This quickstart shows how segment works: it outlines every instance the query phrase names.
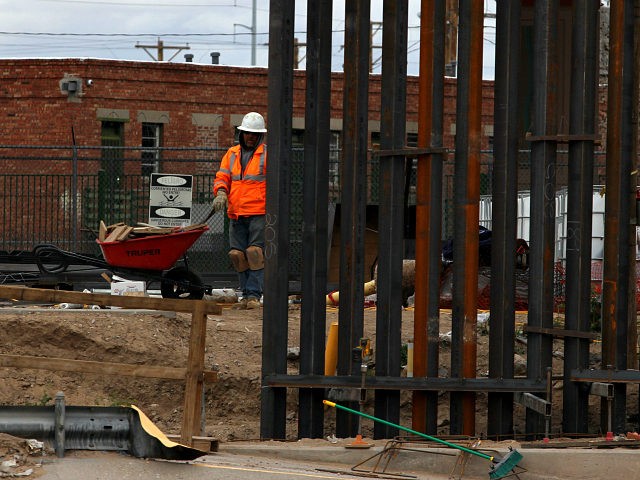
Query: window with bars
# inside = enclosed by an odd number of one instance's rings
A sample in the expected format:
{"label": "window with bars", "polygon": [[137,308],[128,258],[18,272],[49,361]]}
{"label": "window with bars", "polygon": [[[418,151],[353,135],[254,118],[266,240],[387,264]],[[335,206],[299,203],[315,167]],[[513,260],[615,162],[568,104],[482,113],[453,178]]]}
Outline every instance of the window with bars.
{"label": "window with bars", "polygon": [[161,152],[160,148],[162,145],[162,124],[158,123],[142,123],[141,158],[141,163],[142,175],[148,176],[152,173],[157,173],[160,171],[161,163]]}

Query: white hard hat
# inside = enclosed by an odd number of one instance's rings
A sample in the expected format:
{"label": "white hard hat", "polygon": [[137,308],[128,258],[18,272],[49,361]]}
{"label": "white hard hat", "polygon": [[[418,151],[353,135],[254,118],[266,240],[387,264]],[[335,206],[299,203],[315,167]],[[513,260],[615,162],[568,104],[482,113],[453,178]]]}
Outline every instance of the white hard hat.
{"label": "white hard hat", "polygon": [[267,132],[264,119],[262,115],[256,112],[248,112],[244,117],[241,124],[238,128],[238,130],[250,132],[263,133]]}

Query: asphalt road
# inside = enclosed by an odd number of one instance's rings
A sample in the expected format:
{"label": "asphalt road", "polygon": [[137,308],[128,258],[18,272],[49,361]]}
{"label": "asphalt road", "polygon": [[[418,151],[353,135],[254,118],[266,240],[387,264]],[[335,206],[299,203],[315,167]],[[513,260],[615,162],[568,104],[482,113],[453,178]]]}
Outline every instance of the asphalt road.
{"label": "asphalt road", "polygon": [[[317,464],[311,463],[223,453],[211,454],[191,462],[180,462],[138,459],[125,454],[113,452],[73,452],[63,458],[49,458],[36,470],[38,480],[149,480],[164,479],[189,480],[272,480],[349,479],[362,478],[362,474],[350,474],[350,468],[343,465]],[[449,478],[441,475],[429,476],[419,475],[419,479],[438,480]]]}

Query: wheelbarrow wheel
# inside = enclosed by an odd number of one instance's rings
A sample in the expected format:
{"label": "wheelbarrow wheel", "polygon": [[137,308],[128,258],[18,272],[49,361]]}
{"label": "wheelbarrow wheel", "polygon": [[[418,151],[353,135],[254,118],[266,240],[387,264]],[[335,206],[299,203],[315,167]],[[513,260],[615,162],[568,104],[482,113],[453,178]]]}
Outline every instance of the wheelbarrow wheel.
{"label": "wheelbarrow wheel", "polygon": [[198,300],[204,297],[205,289],[199,276],[193,272],[184,267],[176,267],[169,270],[162,275],[161,284],[161,293],[163,298],[174,298]]}

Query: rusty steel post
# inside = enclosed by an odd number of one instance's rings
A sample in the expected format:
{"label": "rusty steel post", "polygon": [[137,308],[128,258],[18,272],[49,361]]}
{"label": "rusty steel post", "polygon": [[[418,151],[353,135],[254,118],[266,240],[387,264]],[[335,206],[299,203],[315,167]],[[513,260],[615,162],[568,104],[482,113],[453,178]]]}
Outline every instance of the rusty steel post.
{"label": "rusty steel post", "polygon": [[[458,97],[456,113],[455,196],[454,258],[453,262],[454,270],[451,368],[452,376],[475,379],[476,373],[477,336],[476,330],[477,316],[479,244],[479,194],[480,172],[482,95],[483,3],[470,0],[460,0]],[[451,394],[451,434],[475,434],[475,392]]]}
{"label": "rusty steel post", "polygon": [[[419,156],[417,162],[416,187],[416,253],[414,331],[414,377],[437,377],[439,365],[439,310],[441,262],[443,153],[434,153]],[[444,86],[445,2],[434,0],[421,0],[419,96],[418,101],[418,148],[437,147],[443,146]],[[414,391],[412,395],[412,425],[414,430],[429,433],[436,433],[437,425],[438,393],[434,391]]]}
{"label": "rusty steel post", "polygon": [[[630,322],[628,303],[635,300],[629,285],[631,263],[635,264],[635,252],[630,252],[630,211],[635,185],[630,185],[637,180],[633,170],[637,159],[632,155],[637,152],[636,137],[637,106],[633,105],[633,99],[637,99],[634,93],[634,12],[635,2],[612,1],[610,13],[610,41],[608,101],[607,120],[607,141],[604,266],[603,277],[602,310],[602,367],[620,370],[627,369],[628,352],[627,337]],[[612,426],[615,432],[624,432],[626,425],[626,384],[615,383],[614,390]],[[636,323],[634,315],[633,327]]]}

